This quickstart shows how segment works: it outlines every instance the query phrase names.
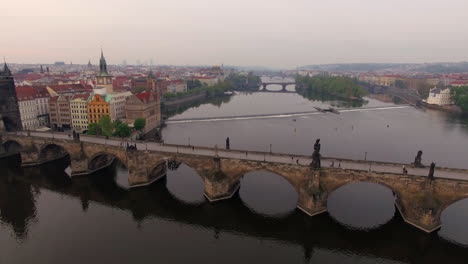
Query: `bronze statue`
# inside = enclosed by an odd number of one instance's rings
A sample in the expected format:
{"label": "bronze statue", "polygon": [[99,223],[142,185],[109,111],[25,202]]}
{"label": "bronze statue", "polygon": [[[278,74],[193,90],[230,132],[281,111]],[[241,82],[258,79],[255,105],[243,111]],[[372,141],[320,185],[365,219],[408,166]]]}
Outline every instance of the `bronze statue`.
{"label": "bronze statue", "polygon": [[312,161],[310,165],[313,169],[320,169],[321,167],[321,165],[320,156],[321,158],[320,151],[321,148],[320,139],[317,139],[315,144],[314,145],[314,151],[312,155]]}
{"label": "bronze statue", "polygon": [[430,166],[430,168],[428,178],[431,180],[435,179],[434,178],[435,167],[436,165],[433,161]]}
{"label": "bronze statue", "polygon": [[229,150],[230,148],[230,140],[228,136],[226,139],[226,149]]}
{"label": "bronze statue", "polygon": [[416,167],[425,167],[422,164],[422,156],[423,152],[420,150],[419,150],[416,157],[415,156],[414,165]]}

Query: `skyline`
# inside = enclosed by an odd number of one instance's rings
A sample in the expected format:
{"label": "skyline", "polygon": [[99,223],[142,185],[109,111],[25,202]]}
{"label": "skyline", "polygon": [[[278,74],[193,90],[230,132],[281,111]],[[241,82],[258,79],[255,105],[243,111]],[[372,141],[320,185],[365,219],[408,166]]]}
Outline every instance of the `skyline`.
{"label": "skyline", "polygon": [[131,2],[120,0],[112,1],[112,9],[108,9],[110,1],[95,3],[89,0],[81,1],[72,0],[65,3],[55,0],[45,0],[40,2],[30,1],[20,3],[8,2],[3,5],[10,12],[2,17],[3,36],[0,40],[0,56],[5,56],[9,63],[52,63],[56,61],[78,64],[97,63],[101,45],[110,64],[121,64],[124,59],[130,64],[153,60],[154,65],[216,65],[259,66],[274,68],[292,68],[313,64],[358,63],[420,63],[468,61],[468,22],[464,18],[468,5],[467,1],[453,0],[444,2],[415,0],[410,3],[400,0],[390,3],[365,0],[333,0],[326,3],[297,0],[288,2],[258,0],[253,3],[243,0],[234,2],[203,0],[197,2],[178,0],[169,2],[140,0]]}

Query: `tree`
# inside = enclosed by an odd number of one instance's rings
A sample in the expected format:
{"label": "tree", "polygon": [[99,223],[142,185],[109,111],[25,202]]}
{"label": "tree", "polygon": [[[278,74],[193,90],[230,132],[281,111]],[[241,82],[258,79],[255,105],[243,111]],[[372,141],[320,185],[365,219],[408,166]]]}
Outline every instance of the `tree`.
{"label": "tree", "polygon": [[143,131],[143,128],[144,130],[146,124],[146,120],[143,118],[137,118],[134,122],[134,128],[139,131]]}
{"label": "tree", "polygon": [[112,136],[113,129],[114,127],[110,118],[108,115],[105,115],[104,117],[103,115],[99,121],[99,125],[101,129],[102,135],[110,137],[111,136]]}
{"label": "tree", "polygon": [[87,134],[92,135],[101,135],[101,129],[98,123],[91,123],[90,125],[89,123]]}
{"label": "tree", "polygon": [[395,86],[399,88],[403,88],[401,89],[407,88],[406,83],[402,80],[396,80],[395,82]]}
{"label": "tree", "polygon": [[121,137],[129,137],[131,134],[131,129],[126,123],[120,122],[113,122],[116,124],[115,127],[114,136]]}

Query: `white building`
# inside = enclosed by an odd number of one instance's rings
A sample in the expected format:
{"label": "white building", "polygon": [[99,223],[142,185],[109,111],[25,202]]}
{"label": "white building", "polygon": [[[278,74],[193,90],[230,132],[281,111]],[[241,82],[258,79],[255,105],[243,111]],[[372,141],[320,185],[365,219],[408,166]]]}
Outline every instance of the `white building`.
{"label": "white building", "polygon": [[167,86],[167,92],[172,93],[177,93],[186,92],[187,90],[187,85],[185,81],[181,80],[171,80]]}
{"label": "white building", "polygon": [[434,89],[431,89],[428,97],[426,101],[428,104],[441,105],[448,105],[452,104],[450,92],[449,88],[442,89],[436,88],[432,88]]}
{"label": "white building", "polygon": [[24,130],[33,130],[39,128],[40,124],[38,118],[38,107],[36,98],[37,96],[37,91],[33,87],[29,86],[17,86],[16,89],[20,114],[21,118],[22,126]]}
{"label": "white building", "polygon": [[107,94],[106,96],[110,97],[110,99],[105,101],[109,102],[110,111],[111,115],[110,116],[113,121],[117,120],[121,120],[125,119],[126,116],[125,105],[127,97],[129,97],[133,94],[129,91],[124,92]]}

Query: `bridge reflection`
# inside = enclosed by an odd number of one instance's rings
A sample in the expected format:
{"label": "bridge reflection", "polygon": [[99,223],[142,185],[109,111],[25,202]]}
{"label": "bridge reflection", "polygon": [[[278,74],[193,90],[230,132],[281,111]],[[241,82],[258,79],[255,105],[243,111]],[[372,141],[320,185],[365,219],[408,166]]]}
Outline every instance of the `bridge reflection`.
{"label": "bridge reflection", "polygon": [[[110,182],[103,177],[91,177],[76,179],[72,182],[61,170],[67,165],[55,163],[42,166],[38,169],[27,168],[21,169],[10,168],[0,177],[0,221],[11,226],[18,238],[26,240],[31,223],[39,221],[35,202],[37,194],[42,190],[48,190],[62,195],[80,200],[83,211],[87,211],[90,203],[124,210],[131,214],[135,222],[140,223],[148,218],[159,218],[183,224],[202,227],[213,231],[213,236],[217,237],[221,232],[230,232],[263,239],[271,239],[301,246],[304,252],[305,259],[311,259],[315,249],[327,249],[353,252],[359,255],[367,255],[396,260],[413,262],[438,263],[444,262],[451,263],[468,258],[468,251],[463,248],[444,242],[436,235],[427,235],[405,224],[398,213],[386,224],[370,232],[362,232],[345,228],[335,222],[326,214],[311,218],[297,211],[285,217],[275,218],[254,213],[242,203],[237,193],[232,199],[217,203],[190,204],[177,199],[167,189],[165,179],[157,182],[147,188],[135,189],[130,192]],[[3,162],[0,166],[5,167],[8,163]]]}

